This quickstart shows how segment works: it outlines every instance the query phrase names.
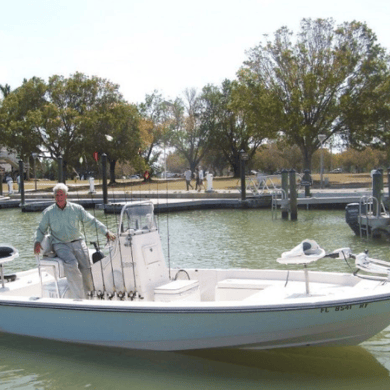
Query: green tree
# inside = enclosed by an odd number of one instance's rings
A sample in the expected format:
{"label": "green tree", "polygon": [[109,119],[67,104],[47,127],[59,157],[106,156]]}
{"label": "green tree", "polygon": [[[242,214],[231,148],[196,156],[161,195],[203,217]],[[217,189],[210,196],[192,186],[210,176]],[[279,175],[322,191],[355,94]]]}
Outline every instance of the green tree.
{"label": "green tree", "polygon": [[157,170],[157,163],[165,143],[167,141],[169,129],[169,106],[167,106],[166,102],[161,93],[155,91],[151,94],[146,96],[144,101],[137,106],[142,119],[140,124],[141,136],[141,148],[140,152],[145,161],[145,165],[155,171]]}
{"label": "green tree", "polygon": [[[352,22],[336,26],[332,19],[303,19],[295,44],[292,40],[293,34],[286,26],[275,32],[274,41],[268,41],[250,50],[239,76],[249,86],[256,88],[263,87],[276,98],[280,105],[281,112],[280,123],[280,133],[290,145],[297,144],[303,156],[305,168],[311,168],[311,157],[320,145],[318,134],[326,135],[325,141],[337,133],[346,140],[359,142],[365,138],[361,135],[370,126],[377,131],[378,119],[384,114],[380,109],[381,105],[388,101],[388,93],[383,86],[388,76],[388,58],[384,50],[376,41],[376,36],[364,23]],[[354,117],[359,113],[358,120]]]}
{"label": "green tree", "polygon": [[118,162],[123,163],[128,162],[139,171],[144,167],[143,160],[138,154],[141,144],[139,128],[139,114],[135,105],[129,104],[123,101],[119,101],[108,105],[104,104],[96,107],[96,111],[91,115],[88,130],[86,131],[85,144],[90,145],[88,155],[92,156],[96,150],[100,156],[105,152],[110,168],[110,185],[113,185],[116,181],[115,167]]}
{"label": "green tree", "polygon": [[281,171],[283,168],[288,170],[293,169],[301,173],[302,169],[302,160],[299,148],[295,145],[292,146],[286,145],[280,142],[269,142],[260,146],[253,159],[253,167],[255,170],[259,170],[265,173],[272,174],[276,171]]}
{"label": "green tree", "polygon": [[195,89],[188,89],[184,91],[184,100],[176,99],[174,103],[170,104],[172,119],[171,125],[172,131],[170,135],[170,145],[175,147],[176,151],[184,157],[193,172],[207,151],[210,143],[210,128],[203,122],[203,101]]}
{"label": "green tree", "polygon": [[205,155],[202,160],[202,164],[206,167],[208,171],[216,176],[223,176],[224,172],[230,171],[230,166],[222,151],[218,150],[219,149],[213,150],[215,149],[210,148],[208,152]]}
{"label": "green tree", "polygon": [[360,97],[352,97],[346,98],[348,104],[345,104],[345,114],[346,120],[349,130],[344,137],[347,141],[349,146],[361,150],[368,146],[387,151],[388,157],[390,156],[390,75],[383,76],[381,74],[377,76],[384,80],[377,88],[370,90],[364,95]]}
{"label": "green tree", "polygon": [[358,172],[369,172],[373,169],[380,168],[387,168],[387,157],[385,151],[380,151],[374,148],[368,147],[363,150],[359,151],[355,149],[349,148],[337,155],[337,162],[339,166],[343,168],[344,171],[353,173]]}
{"label": "green tree", "polygon": [[8,149],[16,151],[17,155],[25,161],[29,161],[32,153],[40,151],[41,137],[33,128],[33,124],[34,112],[39,111],[45,103],[46,84],[41,79],[34,77],[28,81],[24,80],[22,86],[7,94],[2,103],[0,110],[0,127],[2,130],[2,142],[6,145]]}
{"label": "green tree", "polygon": [[[245,151],[249,157],[249,166],[254,155],[257,149],[272,132],[274,125],[270,126],[263,120],[259,120],[261,114],[255,113],[249,107],[248,99],[245,98],[245,94],[252,92],[244,83],[239,83],[228,80],[224,80],[220,88],[209,84],[203,89],[202,98],[204,103],[203,122],[205,127],[209,129],[211,144],[211,150],[217,154],[222,152],[226,160],[232,168],[235,177],[238,177],[240,173],[240,152]],[[263,112],[261,108],[265,106],[261,103],[259,112]],[[269,102],[266,97],[263,102]]]}
{"label": "green tree", "polygon": [[188,163],[183,157],[182,155],[176,152],[171,152],[167,157],[167,167],[169,167],[169,171],[177,174],[181,174],[182,173],[186,170]]}
{"label": "green tree", "polygon": [[[115,171],[111,165],[115,166],[116,161],[129,156],[137,142],[138,117],[135,107],[128,105],[121,96],[118,86],[104,79],[93,77],[88,77],[81,73],[77,73],[68,78],[56,75],[52,76],[46,84],[43,80],[36,78],[25,80],[21,87],[10,93],[4,101],[1,110],[1,119],[7,130],[7,144],[18,152],[21,157],[30,156],[32,152],[38,151],[43,154],[47,154],[55,160],[62,156],[65,164],[71,168],[79,165],[80,156],[92,156],[94,151],[106,152],[109,157],[111,171]],[[111,136],[116,142],[108,143],[105,135]],[[125,151],[119,150],[118,142]]]}

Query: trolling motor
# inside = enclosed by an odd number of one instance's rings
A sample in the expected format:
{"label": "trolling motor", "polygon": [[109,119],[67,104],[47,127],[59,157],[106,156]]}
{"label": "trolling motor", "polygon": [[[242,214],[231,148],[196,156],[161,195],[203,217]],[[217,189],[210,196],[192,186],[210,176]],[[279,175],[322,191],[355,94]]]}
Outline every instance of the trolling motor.
{"label": "trolling motor", "polygon": [[[349,248],[340,248],[325,256],[326,257],[344,259],[349,267],[351,268],[347,261],[348,258],[355,260],[355,266],[357,270],[353,272],[353,275],[365,279],[385,281],[390,281],[390,262],[385,261],[369,257],[367,248],[364,252],[357,254],[353,254]],[[388,276],[386,277],[377,276],[371,275],[357,275],[359,271],[363,271],[369,274],[383,274]]]}

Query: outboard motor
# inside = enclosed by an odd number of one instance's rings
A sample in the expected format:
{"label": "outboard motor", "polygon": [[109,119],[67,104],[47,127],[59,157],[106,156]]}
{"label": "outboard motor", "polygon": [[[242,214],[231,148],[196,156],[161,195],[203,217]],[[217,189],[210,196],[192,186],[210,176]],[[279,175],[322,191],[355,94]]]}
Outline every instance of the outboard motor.
{"label": "outboard motor", "polygon": [[[347,223],[356,235],[360,235],[359,220],[359,203],[351,203],[346,206],[346,208],[345,219]],[[366,205],[362,203],[361,208],[361,213],[364,214],[366,213]]]}

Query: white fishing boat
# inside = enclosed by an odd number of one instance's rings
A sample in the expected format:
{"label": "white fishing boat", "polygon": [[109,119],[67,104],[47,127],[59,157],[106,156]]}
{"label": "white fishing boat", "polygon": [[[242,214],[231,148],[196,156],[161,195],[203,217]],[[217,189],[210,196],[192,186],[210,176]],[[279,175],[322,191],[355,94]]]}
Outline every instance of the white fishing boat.
{"label": "white fishing boat", "polygon": [[[177,350],[219,348],[223,347],[268,349],[281,347],[355,345],[375,335],[390,324],[390,263],[369,258],[367,252],[354,256],[348,248],[340,249],[328,254],[313,241],[305,240],[291,251],[283,254],[277,261],[286,265],[286,270],[216,269],[169,269],[165,263],[159,233],[154,220],[153,205],[150,201],[125,204],[122,210],[116,239],[103,258],[96,252],[93,256],[94,263],[92,269],[94,288],[88,299],[76,300],[71,298],[61,262],[47,247],[45,256],[39,257],[37,268],[7,276],[3,274],[3,266],[18,256],[18,250],[9,245],[0,245],[0,261],[2,276],[0,292],[0,331],[27,336],[110,347],[155,350]],[[316,261],[339,261],[337,257],[350,262],[354,258],[356,268],[361,272],[341,273],[309,271],[308,265]]]}

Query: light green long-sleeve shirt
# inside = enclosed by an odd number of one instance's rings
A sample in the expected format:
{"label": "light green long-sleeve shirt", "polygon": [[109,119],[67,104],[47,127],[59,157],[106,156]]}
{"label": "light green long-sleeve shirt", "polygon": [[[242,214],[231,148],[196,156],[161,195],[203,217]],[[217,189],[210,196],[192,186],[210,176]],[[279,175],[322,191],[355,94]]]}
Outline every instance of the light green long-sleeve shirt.
{"label": "light green long-sleeve shirt", "polygon": [[60,209],[56,204],[51,205],[43,211],[42,219],[36,232],[35,242],[41,242],[48,231],[50,229],[52,244],[59,243],[71,242],[75,240],[84,239],[81,229],[83,228],[82,224],[95,226],[104,235],[107,233],[108,229],[99,221],[81,206],[77,204],[67,201],[66,207],[64,209]]}

